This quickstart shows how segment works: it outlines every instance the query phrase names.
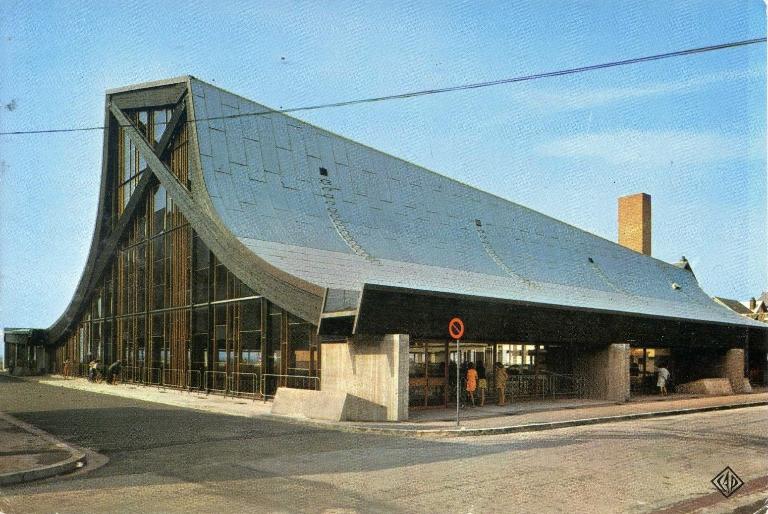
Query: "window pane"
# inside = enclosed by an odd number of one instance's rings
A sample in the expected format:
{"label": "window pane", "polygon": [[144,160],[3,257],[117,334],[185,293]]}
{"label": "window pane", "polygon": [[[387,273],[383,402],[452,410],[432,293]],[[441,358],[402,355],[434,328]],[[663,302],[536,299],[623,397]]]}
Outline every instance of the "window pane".
{"label": "window pane", "polygon": [[140,111],[138,114],[138,123],[137,123],[139,131],[146,137],[147,136],[148,122],[148,115],[147,111]]}
{"label": "window pane", "polygon": [[153,210],[152,235],[156,235],[163,231],[165,224],[166,200],[166,191],[163,186],[159,186],[154,194],[153,201]]}
{"label": "window pane", "polygon": [[193,334],[208,334],[208,323],[209,319],[208,312],[208,307],[203,307],[201,308],[196,308],[194,311],[194,317]]}
{"label": "window pane", "polygon": [[221,265],[217,265],[215,269],[215,283],[214,300],[216,301],[223,300],[227,298],[227,271],[225,267]]}
{"label": "window pane", "polygon": [[241,302],[242,314],[241,329],[244,331],[260,330],[261,314],[261,300],[248,300]]}
{"label": "window pane", "polygon": [[168,120],[166,116],[166,109],[162,109],[154,112],[154,139],[156,143],[159,142],[166,128],[166,123]]}
{"label": "window pane", "polygon": [[193,303],[204,303],[208,301],[208,269],[204,269],[200,270],[196,270],[193,275],[193,279],[194,283],[193,288]]}
{"label": "window pane", "polygon": [[199,237],[195,237],[194,242],[194,265],[195,269],[207,269],[209,266],[209,251],[207,247],[204,243]]}

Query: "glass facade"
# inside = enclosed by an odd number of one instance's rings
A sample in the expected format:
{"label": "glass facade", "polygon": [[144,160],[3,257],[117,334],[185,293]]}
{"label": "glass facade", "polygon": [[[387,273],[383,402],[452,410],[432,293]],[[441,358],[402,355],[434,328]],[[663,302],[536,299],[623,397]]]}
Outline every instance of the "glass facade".
{"label": "glass facade", "polygon": [[[56,367],[61,372],[65,359],[73,363],[72,372],[83,374],[90,359],[99,359],[105,365],[121,360],[124,380],[173,386],[257,393],[261,384],[260,375],[315,377],[319,375],[319,347],[313,326],[271,303],[241,282],[207,247],[197,235],[162,185],[154,185],[142,198],[111,263],[63,346],[57,350]],[[120,143],[116,151],[121,173],[115,175],[114,188],[119,217],[146,165],[122,129],[117,130]],[[187,125],[182,124],[163,159],[175,176],[189,189]],[[170,110],[131,113],[131,118],[148,141],[159,141],[162,121],[170,118]],[[281,383],[278,378],[270,382],[272,389]]]}
{"label": "glass facade", "polygon": [[[123,212],[147,167],[146,161],[130,138],[125,128],[121,127],[117,129],[117,142],[115,184],[115,207],[116,219]],[[160,141],[172,116],[172,110],[167,108],[150,110],[130,111],[126,113],[132,123],[151,145],[157,145]],[[177,135],[174,137],[166,163],[173,174],[177,176],[182,184],[189,188],[188,157],[188,131],[186,123],[182,123]]]}

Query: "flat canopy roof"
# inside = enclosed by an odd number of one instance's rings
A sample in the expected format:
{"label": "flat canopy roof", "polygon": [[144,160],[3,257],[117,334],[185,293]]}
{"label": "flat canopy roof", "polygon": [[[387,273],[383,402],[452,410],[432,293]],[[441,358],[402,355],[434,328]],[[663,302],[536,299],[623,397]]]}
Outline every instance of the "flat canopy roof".
{"label": "flat canopy roof", "polygon": [[4,339],[6,343],[13,344],[20,344],[36,346],[45,345],[48,341],[45,329],[26,328],[4,328]]}
{"label": "flat canopy roof", "polygon": [[705,322],[667,317],[620,313],[614,311],[563,307],[447,293],[412,290],[382,286],[365,286],[357,318],[325,318],[320,328],[321,334],[344,330],[344,323],[354,323],[354,327],[345,327],[349,332],[378,334],[387,333],[406,333],[418,338],[450,339],[447,329],[450,318],[461,317],[465,326],[464,340],[473,341],[549,344],[586,343],[598,344],[630,342],[639,345],[663,347],[670,346],[728,346],[765,345],[768,326],[748,327],[724,323]]}

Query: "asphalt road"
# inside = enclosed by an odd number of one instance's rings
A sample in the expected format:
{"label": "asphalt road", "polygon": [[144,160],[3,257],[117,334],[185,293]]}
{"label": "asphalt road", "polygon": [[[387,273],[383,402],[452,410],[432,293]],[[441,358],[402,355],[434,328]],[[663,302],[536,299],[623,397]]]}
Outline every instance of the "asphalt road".
{"label": "asphalt road", "polygon": [[[713,494],[712,478],[728,464],[747,484],[760,482],[768,473],[768,407],[753,408],[502,436],[429,440],[345,433],[262,419],[252,419],[201,412],[0,377],[0,410],[34,425],[66,441],[95,450],[109,458],[108,464],[76,477],[54,479],[0,490],[0,512],[17,512],[511,512],[647,512]],[[723,510],[740,497],[738,492],[730,500],[720,499],[717,508]]]}

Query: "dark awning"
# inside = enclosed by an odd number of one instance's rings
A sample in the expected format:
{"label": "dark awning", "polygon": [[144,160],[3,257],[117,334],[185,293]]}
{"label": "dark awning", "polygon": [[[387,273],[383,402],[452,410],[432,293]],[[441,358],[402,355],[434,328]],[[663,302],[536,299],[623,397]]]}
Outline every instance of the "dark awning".
{"label": "dark awning", "polygon": [[[764,329],[736,324],[696,321],[670,317],[644,315],[583,308],[565,307],[439,292],[414,290],[374,285],[365,285],[354,326],[354,334],[408,333],[413,337],[446,339],[448,321],[455,315],[463,319],[466,329],[464,339],[470,340],[545,343],[617,343],[626,342],[658,346],[745,346],[748,332],[754,332],[753,338],[768,331],[768,324]],[[331,333],[321,328],[321,333]],[[341,325],[335,320],[336,328]]]}

